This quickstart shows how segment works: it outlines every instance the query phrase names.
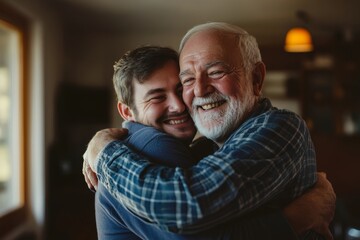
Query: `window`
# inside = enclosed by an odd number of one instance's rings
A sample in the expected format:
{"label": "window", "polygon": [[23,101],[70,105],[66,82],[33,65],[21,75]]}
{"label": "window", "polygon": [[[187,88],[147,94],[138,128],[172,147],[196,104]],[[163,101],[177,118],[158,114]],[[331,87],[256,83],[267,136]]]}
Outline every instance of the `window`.
{"label": "window", "polygon": [[9,29],[0,23],[0,52],[2,53],[0,59],[0,166],[0,216],[12,209],[19,207],[22,203],[20,195],[20,161],[18,148],[19,146],[19,118],[22,114],[19,114],[19,104],[18,100],[19,92],[19,68],[20,62],[19,41],[20,37],[18,32],[15,30]]}
{"label": "window", "polygon": [[6,6],[0,5],[0,229],[6,229],[7,231],[0,231],[0,237],[25,220],[26,207],[25,168],[26,146],[25,142],[26,138],[26,131],[25,122],[26,116],[25,97],[24,95],[26,91],[24,78],[26,75],[25,46],[26,28],[25,19],[20,15]]}

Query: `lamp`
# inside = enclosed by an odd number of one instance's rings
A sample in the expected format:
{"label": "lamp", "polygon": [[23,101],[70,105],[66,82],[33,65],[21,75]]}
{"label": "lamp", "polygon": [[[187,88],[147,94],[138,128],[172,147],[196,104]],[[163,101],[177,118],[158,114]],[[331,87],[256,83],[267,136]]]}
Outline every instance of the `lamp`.
{"label": "lamp", "polygon": [[[286,35],[285,42],[285,51],[290,52],[309,52],[313,50],[312,38],[310,32],[304,27],[294,27],[289,30]],[[297,18],[304,23],[304,25],[309,23],[309,17],[308,15],[305,11],[299,10],[296,13]]]}
{"label": "lamp", "polygon": [[309,52],[313,50],[312,38],[310,33],[307,29],[299,27],[294,27],[296,28],[292,28],[287,32],[285,40],[285,47],[284,47],[287,52]]}

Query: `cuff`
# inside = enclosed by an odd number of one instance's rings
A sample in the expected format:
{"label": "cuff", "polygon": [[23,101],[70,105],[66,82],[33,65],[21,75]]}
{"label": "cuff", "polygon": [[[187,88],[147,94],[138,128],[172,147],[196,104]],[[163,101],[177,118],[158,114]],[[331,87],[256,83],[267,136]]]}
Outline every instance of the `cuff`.
{"label": "cuff", "polygon": [[96,158],[93,163],[93,166],[96,171],[96,173],[99,173],[99,171],[101,168],[101,162],[103,162],[107,159],[112,155],[114,151],[119,148],[120,141],[116,140],[118,141],[113,141],[107,144],[98,154]]}

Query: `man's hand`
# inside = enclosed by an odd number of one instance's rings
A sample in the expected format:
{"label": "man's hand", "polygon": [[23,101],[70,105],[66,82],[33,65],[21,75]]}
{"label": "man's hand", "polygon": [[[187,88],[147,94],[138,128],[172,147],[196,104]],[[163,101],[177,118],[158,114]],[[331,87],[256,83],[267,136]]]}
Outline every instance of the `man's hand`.
{"label": "man's hand", "polygon": [[83,156],[84,161],[83,162],[83,167],[82,172],[84,176],[86,184],[87,184],[89,189],[94,192],[97,190],[98,181],[96,173],[91,169],[86,157],[85,156],[86,152]]}
{"label": "man's hand", "polygon": [[92,139],[91,139],[85,152],[83,155],[83,168],[82,170],[84,177],[89,189],[93,191],[97,189],[98,180],[97,178],[95,166],[95,162],[100,152],[104,149],[106,145],[113,141],[121,139],[125,137],[128,133],[127,129],[108,128],[110,129],[105,129],[98,131]]}
{"label": "man's hand", "polygon": [[329,226],[334,216],[335,212],[336,196],[331,184],[326,178],[326,173],[317,173],[318,179],[316,185],[310,190],[298,198],[296,199],[283,209],[283,213],[295,231],[299,235],[307,230],[311,229],[318,233],[322,235],[328,240],[332,240],[333,237],[329,229]]}

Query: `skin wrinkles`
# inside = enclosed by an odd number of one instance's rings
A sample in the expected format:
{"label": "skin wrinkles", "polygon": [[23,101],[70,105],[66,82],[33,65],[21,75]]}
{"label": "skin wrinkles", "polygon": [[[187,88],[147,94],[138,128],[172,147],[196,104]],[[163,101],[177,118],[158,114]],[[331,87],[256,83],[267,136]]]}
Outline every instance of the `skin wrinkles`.
{"label": "skin wrinkles", "polygon": [[[183,98],[194,120],[199,132],[221,145],[226,138],[230,135],[233,130],[239,126],[252,109],[259,94],[262,84],[257,84],[256,78],[254,74],[246,74],[241,57],[235,51],[240,51],[239,47],[233,35],[220,36],[216,31],[203,31],[205,32],[194,33],[185,44],[180,55],[180,78],[183,85]],[[257,67],[254,71],[258,71]]]}

